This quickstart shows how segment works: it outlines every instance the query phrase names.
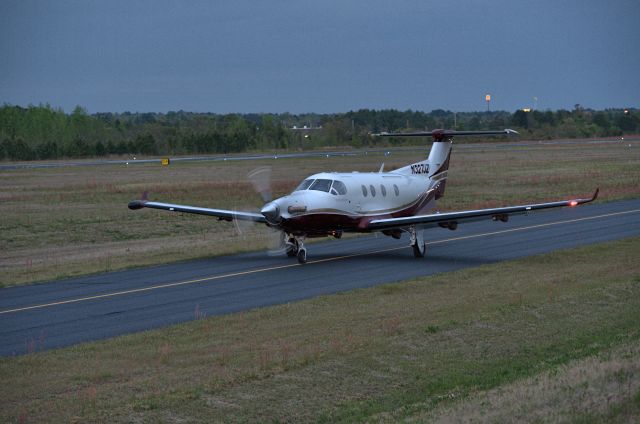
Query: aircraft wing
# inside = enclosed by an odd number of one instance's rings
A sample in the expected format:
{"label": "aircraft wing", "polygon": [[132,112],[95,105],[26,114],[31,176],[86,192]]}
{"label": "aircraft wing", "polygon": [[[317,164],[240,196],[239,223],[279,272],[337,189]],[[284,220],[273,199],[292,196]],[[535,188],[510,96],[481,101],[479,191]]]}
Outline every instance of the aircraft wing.
{"label": "aircraft wing", "polygon": [[406,227],[412,225],[423,227],[433,227],[438,226],[454,228],[458,223],[476,221],[488,218],[504,221],[508,220],[508,215],[525,214],[537,210],[561,207],[571,207],[594,201],[597,197],[599,190],[597,188],[592,197],[590,198],[525,205],[464,211],[423,215],[419,215],[408,217],[380,219],[372,220],[369,224],[367,228],[373,230],[382,230]]}
{"label": "aircraft wing", "polygon": [[230,210],[214,209],[199,207],[166,203],[149,201],[142,199],[144,200],[136,200],[129,202],[128,209],[135,210],[147,207],[176,212],[189,213],[213,216],[225,221],[240,220],[251,221],[263,223],[267,223],[265,218],[261,213],[242,212]]}

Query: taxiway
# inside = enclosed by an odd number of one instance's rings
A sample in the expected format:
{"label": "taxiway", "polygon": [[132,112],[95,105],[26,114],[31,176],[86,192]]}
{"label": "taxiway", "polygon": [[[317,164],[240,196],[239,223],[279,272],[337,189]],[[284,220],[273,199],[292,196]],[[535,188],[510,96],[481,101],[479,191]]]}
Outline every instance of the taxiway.
{"label": "taxiway", "polygon": [[294,258],[270,257],[264,252],[254,252],[109,273],[39,284],[0,289],[0,356],[10,356],[59,347],[157,328],[206,316],[219,315],[385,283],[393,282],[578,246],[640,235],[640,199],[636,199],[542,212],[525,216],[515,216],[507,223],[484,221],[462,225],[455,231],[440,229],[426,230],[427,258],[414,259],[406,237],[397,241],[381,234],[309,244],[309,263],[300,266]]}

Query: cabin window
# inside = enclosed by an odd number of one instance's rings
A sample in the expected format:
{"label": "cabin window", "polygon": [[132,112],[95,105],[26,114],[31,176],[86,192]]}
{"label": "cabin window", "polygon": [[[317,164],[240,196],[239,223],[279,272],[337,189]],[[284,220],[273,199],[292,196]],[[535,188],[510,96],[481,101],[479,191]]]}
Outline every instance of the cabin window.
{"label": "cabin window", "polygon": [[360,187],[362,188],[362,192],[364,197],[367,197],[367,188],[363,185]]}
{"label": "cabin window", "polygon": [[380,187],[382,195],[386,197],[386,188],[385,186],[381,184]]}
{"label": "cabin window", "polygon": [[375,188],[373,185],[370,185],[369,189],[370,188],[371,195],[375,197],[376,193]]}
{"label": "cabin window", "polygon": [[313,190],[320,191],[329,192],[331,186],[332,180],[326,179],[318,179],[313,182],[313,183],[309,188],[309,190]]}
{"label": "cabin window", "polygon": [[305,190],[309,188],[309,186],[315,181],[312,179],[307,179],[303,181],[294,191]]}
{"label": "cabin window", "polygon": [[396,196],[399,196],[399,189],[397,185],[395,184],[392,186],[394,187],[394,191]]}
{"label": "cabin window", "polygon": [[342,181],[334,180],[332,186],[330,193],[336,195],[345,195],[347,194],[347,190],[345,185]]}

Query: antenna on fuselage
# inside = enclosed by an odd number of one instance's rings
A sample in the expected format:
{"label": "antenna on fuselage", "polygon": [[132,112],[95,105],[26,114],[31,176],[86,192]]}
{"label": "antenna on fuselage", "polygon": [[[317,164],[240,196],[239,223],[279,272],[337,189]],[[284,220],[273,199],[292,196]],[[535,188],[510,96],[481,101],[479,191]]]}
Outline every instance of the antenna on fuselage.
{"label": "antenna on fuselage", "polygon": [[385,172],[383,171],[384,169],[384,162],[383,162],[380,167],[379,171],[377,172],[381,173]]}

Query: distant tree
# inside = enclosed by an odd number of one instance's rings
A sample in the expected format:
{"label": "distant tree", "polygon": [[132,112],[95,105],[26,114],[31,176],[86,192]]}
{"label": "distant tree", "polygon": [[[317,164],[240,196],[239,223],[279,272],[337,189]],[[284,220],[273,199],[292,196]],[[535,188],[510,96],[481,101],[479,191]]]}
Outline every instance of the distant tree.
{"label": "distant tree", "polygon": [[7,139],[3,142],[6,155],[9,159],[14,160],[31,160],[36,159],[36,155],[34,150],[30,148],[28,144],[24,140],[20,138],[13,139]]}
{"label": "distant tree", "polygon": [[623,113],[618,116],[615,121],[616,125],[623,131],[630,132],[636,130],[637,123],[635,117],[630,113]]}
{"label": "distant tree", "polygon": [[592,122],[596,125],[606,130],[610,129],[611,123],[606,113],[599,111],[601,112],[597,112],[593,115]]}
{"label": "distant tree", "polygon": [[54,159],[59,157],[58,144],[54,141],[50,141],[48,142],[44,142],[38,145],[36,149],[36,156],[40,159]]}
{"label": "distant tree", "polygon": [[482,126],[481,123],[480,119],[478,116],[474,116],[468,123],[465,127],[469,130],[480,130]]}
{"label": "distant tree", "polygon": [[115,154],[117,153],[117,149],[115,144],[112,140],[108,140],[105,147],[106,154]]}
{"label": "distant tree", "polygon": [[107,153],[105,146],[102,142],[97,142],[95,146],[95,155],[101,157],[106,155]]}
{"label": "distant tree", "polygon": [[522,109],[518,109],[513,115],[511,121],[514,126],[522,128],[528,128],[528,119],[527,112],[523,111]]}
{"label": "distant tree", "polygon": [[156,146],[155,139],[152,134],[146,134],[142,135],[138,135],[134,141],[134,150],[139,153],[144,154],[153,155],[157,154],[157,150]]}
{"label": "distant tree", "polygon": [[124,141],[119,141],[121,142],[118,142],[115,149],[115,153],[119,155],[123,155],[129,153],[129,147],[128,143]]}
{"label": "distant tree", "polygon": [[[345,113],[323,114],[308,113],[304,114],[233,114],[195,113],[182,111],[162,113],[102,113],[90,115],[79,105],[69,115],[48,105],[29,106],[25,108],[4,104],[0,109],[0,157],[8,159],[74,157],[113,154],[141,153],[145,154],[214,153],[227,153],[258,149],[316,148],[327,145],[341,145],[364,146],[373,142],[369,134],[382,131],[428,130],[454,127],[454,113],[438,108],[430,112],[388,109],[382,110],[362,109]],[[596,111],[577,105],[572,110],[516,112],[497,111],[459,112],[455,114],[457,129],[478,130],[512,127],[527,130],[531,137],[580,137],[598,135],[617,135],[640,130],[640,113],[634,109],[624,112],[620,109]],[[375,140],[376,145],[423,143],[422,139]],[[305,139],[302,134],[289,128],[304,125],[323,128],[312,133]]]}
{"label": "distant tree", "polygon": [[507,127],[508,125],[503,116],[499,115],[495,115],[489,124],[490,129],[501,129]]}
{"label": "distant tree", "polygon": [[64,150],[64,155],[68,157],[85,157],[92,156],[94,152],[92,147],[87,141],[80,137],[76,137],[71,142],[67,144]]}

